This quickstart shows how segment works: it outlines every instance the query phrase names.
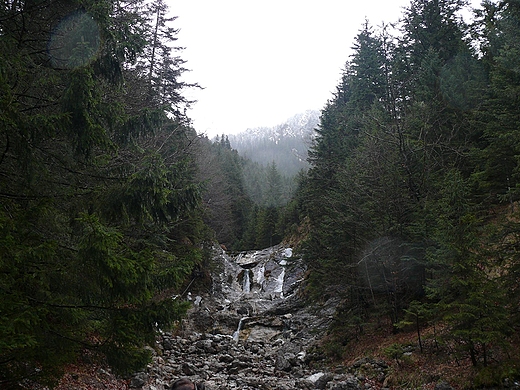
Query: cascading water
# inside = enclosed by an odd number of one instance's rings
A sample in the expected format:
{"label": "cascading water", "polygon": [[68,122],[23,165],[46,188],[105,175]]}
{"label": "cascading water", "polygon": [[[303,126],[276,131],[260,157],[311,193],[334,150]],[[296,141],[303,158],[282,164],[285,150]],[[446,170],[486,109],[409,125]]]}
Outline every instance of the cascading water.
{"label": "cascading water", "polygon": [[[300,259],[294,259],[291,248],[280,245],[275,247],[259,250],[244,252],[231,256],[223,252],[219,255],[220,265],[213,277],[213,289],[212,298],[218,302],[219,311],[212,318],[214,328],[223,333],[232,335],[233,339],[238,340],[240,332],[246,338],[242,328],[248,327],[247,339],[259,339],[277,337],[281,330],[276,327],[272,328],[258,323],[260,317],[265,313],[285,300],[302,280],[305,269],[301,265]],[[249,321],[240,321],[238,329],[234,328],[240,318],[248,315]],[[229,321],[229,317],[233,318],[233,321]]]}
{"label": "cascading water", "polygon": [[251,289],[250,276],[250,271],[246,269],[245,271],[244,269],[243,283],[242,288],[244,293],[250,293]]}
{"label": "cascading water", "polygon": [[244,321],[250,317],[244,317],[240,319],[237,329],[232,336],[234,341],[237,342],[239,341],[239,337],[243,322]]}
{"label": "cascading water", "polygon": [[261,292],[262,291],[265,281],[265,264],[260,264],[259,266],[254,268],[253,271],[253,280],[259,288]]}
{"label": "cascading water", "polygon": [[[336,307],[341,301],[335,297],[320,305],[305,305],[298,293],[306,271],[302,258],[293,255],[291,248],[281,245],[264,250],[243,252],[235,256],[227,254],[223,248],[216,247],[212,267],[212,291],[196,296],[187,318],[179,329],[179,335],[161,331],[162,354],[154,354],[154,364],[146,374],[150,378],[142,390],[151,390],[165,387],[165,381],[180,376],[198,380],[203,379],[207,389],[261,389],[351,388],[360,389],[366,387],[354,380],[347,374],[340,376],[335,372],[315,372],[323,369],[321,364],[315,368],[311,365],[315,358],[313,352],[310,356],[307,351],[314,351],[334,318]],[[374,370],[378,376],[385,368]],[[370,378],[370,388],[375,388]],[[135,378],[141,380],[141,373]]]}
{"label": "cascading water", "polygon": [[280,296],[278,297],[283,298],[283,289],[285,274],[285,268],[282,268],[280,273],[276,279],[274,290],[275,295]]}

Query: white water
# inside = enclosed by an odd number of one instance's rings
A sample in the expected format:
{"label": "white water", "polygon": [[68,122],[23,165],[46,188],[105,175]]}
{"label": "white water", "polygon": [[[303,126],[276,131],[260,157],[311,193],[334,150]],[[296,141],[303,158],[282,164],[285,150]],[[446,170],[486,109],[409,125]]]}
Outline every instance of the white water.
{"label": "white water", "polygon": [[260,291],[262,291],[265,280],[265,266],[263,263],[257,267],[256,266],[253,270],[253,280],[259,287],[260,285]]}
{"label": "white water", "polygon": [[276,284],[274,288],[274,293],[279,295],[280,298],[283,298],[283,288],[285,273],[285,268],[282,268],[280,273],[276,280]]}
{"label": "white water", "polygon": [[235,342],[238,342],[239,340],[240,331],[242,327],[243,321],[249,318],[250,317],[244,317],[240,319],[237,329],[234,333],[232,337]]}
{"label": "white water", "polygon": [[[298,268],[291,268],[293,254],[291,248],[279,246],[259,251],[252,251],[239,253],[234,256],[228,256],[223,250],[220,256],[222,260],[222,266],[215,278],[214,283],[215,292],[214,296],[221,300],[224,309],[228,309],[236,313],[239,308],[243,315],[256,315],[268,310],[273,306],[278,304],[278,300],[287,298],[287,291],[292,291],[291,287],[297,280],[293,274],[295,269],[299,273]],[[230,335],[237,330],[232,328]]]}
{"label": "white water", "polygon": [[244,269],[243,284],[242,288],[244,293],[249,293],[251,284],[250,281],[250,272],[247,268],[245,271]]}

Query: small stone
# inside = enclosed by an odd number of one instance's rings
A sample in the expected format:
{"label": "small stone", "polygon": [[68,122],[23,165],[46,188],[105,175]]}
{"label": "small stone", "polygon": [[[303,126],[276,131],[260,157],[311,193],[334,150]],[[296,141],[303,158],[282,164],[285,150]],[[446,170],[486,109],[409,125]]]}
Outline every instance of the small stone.
{"label": "small stone", "polygon": [[163,348],[166,350],[171,350],[173,349],[173,345],[170,339],[165,339],[162,344]]}
{"label": "small stone", "polygon": [[129,386],[131,388],[139,388],[143,387],[148,379],[148,375],[144,373],[138,373],[132,379]]}
{"label": "small stone", "polygon": [[333,379],[333,375],[329,373],[326,373],[320,377],[315,383],[315,388],[318,389],[322,389],[320,390],[326,389],[328,383]]}
{"label": "small stone", "polygon": [[444,381],[439,381],[435,386],[434,390],[453,390],[453,387],[446,382]]}

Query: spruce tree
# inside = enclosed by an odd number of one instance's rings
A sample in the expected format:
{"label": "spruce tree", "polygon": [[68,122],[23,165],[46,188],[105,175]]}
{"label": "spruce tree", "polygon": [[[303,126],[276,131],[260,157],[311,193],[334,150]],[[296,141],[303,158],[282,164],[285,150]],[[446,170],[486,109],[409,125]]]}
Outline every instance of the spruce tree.
{"label": "spruce tree", "polygon": [[266,192],[266,196],[265,203],[268,207],[276,207],[282,205],[282,178],[278,170],[275,162],[274,161],[267,166],[266,179],[267,184],[265,194]]}
{"label": "spruce tree", "polygon": [[519,150],[518,123],[520,112],[518,108],[518,92],[520,88],[520,81],[518,53],[520,52],[517,37],[520,30],[518,23],[520,12],[515,2],[501,2],[500,5],[487,4],[482,16],[483,20],[487,20],[486,27],[481,33],[481,50],[485,55],[484,60],[489,68],[490,87],[476,117],[477,124],[483,129],[479,147],[475,154],[480,164],[475,173],[475,178],[481,190],[481,194],[487,202],[496,203],[510,202],[517,198],[518,175],[519,169],[518,158]]}
{"label": "spruce tree", "polygon": [[364,27],[356,38],[352,59],[346,65],[341,81],[333,98],[322,112],[316,140],[309,154],[311,166],[306,191],[310,201],[307,207],[312,227],[312,232],[307,244],[307,257],[313,261],[308,265],[313,269],[318,291],[324,291],[324,284],[337,285],[341,279],[347,287],[356,283],[356,274],[355,257],[366,242],[370,223],[359,206],[359,191],[349,184],[352,176],[358,149],[369,131],[369,118],[373,109],[386,99],[387,93],[385,66],[386,59],[381,41],[366,22]]}
{"label": "spruce tree", "polygon": [[[150,357],[144,346],[154,342],[156,327],[166,328],[184,312],[186,304],[169,298],[201,260],[200,242],[203,230],[199,213],[200,191],[193,179],[194,166],[188,146],[196,136],[185,124],[185,118],[166,114],[181,112],[182,98],[175,97],[179,90],[162,87],[151,94],[138,94],[155,86],[136,64],[150,62],[148,38],[155,26],[140,12],[143,2],[69,1],[5,2],[0,7],[0,125],[0,197],[1,201],[0,278],[0,387],[13,387],[26,377],[45,384],[59,377],[60,370],[87,348],[105,357],[114,368],[129,372],[144,366]],[[169,62],[174,73],[162,74],[168,85],[178,87],[179,66]],[[127,88],[136,88],[130,95]]]}
{"label": "spruce tree", "polygon": [[476,209],[471,200],[470,187],[458,171],[450,170],[445,176],[439,190],[439,196],[432,208],[432,212],[436,215],[433,240],[435,244],[430,247],[427,254],[433,278],[428,281],[427,290],[434,316],[449,327],[442,337],[442,341],[455,346],[455,352],[468,355],[475,367],[480,363],[487,365],[490,361],[490,346],[503,347],[507,345],[506,339],[511,334],[512,330],[507,307],[508,295],[495,271],[500,265],[485,248],[491,247],[484,239],[486,235]]}

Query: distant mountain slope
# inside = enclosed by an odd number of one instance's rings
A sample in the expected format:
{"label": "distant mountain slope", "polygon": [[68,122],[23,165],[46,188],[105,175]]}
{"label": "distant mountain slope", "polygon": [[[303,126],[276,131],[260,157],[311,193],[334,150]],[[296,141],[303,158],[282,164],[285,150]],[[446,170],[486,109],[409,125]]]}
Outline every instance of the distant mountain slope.
{"label": "distant mountain slope", "polygon": [[232,148],[237,150],[239,154],[265,166],[274,161],[281,174],[288,176],[293,176],[301,170],[308,168],[307,157],[307,153],[315,133],[315,129],[319,121],[320,111],[309,110],[305,112],[294,116],[283,123],[274,127],[264,127],[249,129],[236,135],[230,135],[229,140]]}

